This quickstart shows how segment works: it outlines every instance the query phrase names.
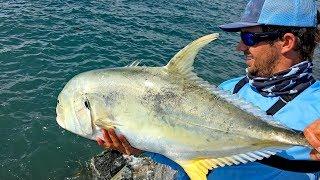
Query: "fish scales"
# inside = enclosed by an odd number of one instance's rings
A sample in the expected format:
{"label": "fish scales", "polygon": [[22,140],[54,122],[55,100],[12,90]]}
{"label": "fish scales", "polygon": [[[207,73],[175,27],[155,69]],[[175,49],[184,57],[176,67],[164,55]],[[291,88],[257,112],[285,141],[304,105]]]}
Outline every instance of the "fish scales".
{"label": "fish scales", "polygon": [[70,80],[59,95],[57,107],[57,121],[60,126],[74,133],[93,140],[101,136],[101,128],[115,128],[117,133],[124,134],[132,146],[147,151],[159,153],[164,155],[180,164],[192,179],[205,179],[205,174],[211,169],[220,166],[243,163],[271,156],[276,153],[277,149],[284,149],[296,145],[309,146],[301,134],[276,124],[271,119],[251,105],[244,102],[236,96],[230,95],[210,85],[195,74],[192,66],[196,55],[201,48],[218,37],[218,34],[212,34],[203,37],[191,43],[180,51],[163,67],[153,67],[137,66],[137,61],[126,67],[95,70],[79,74]]}

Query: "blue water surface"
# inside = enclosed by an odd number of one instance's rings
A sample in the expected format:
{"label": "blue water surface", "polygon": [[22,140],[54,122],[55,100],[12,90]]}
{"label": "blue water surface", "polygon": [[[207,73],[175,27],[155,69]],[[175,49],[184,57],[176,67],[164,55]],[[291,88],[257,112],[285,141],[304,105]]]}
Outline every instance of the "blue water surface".
{"label": "blue water surface", "polygon": [[[224,33],[217,26],[224,23],[238,20],[246,2],[245,0],[180,0],[174,1],[156,0],[42,0],[9,0],[0,2],[0,146],[0,179],[79,179],[86,168],[86,164],[91,157],[103,151],[96,143],[66,131],[59,127],[55,119],[55,108],[58,94],[70,78],[79,73],[93,69],[124,66],[136,60],[142,60],[142,65],[153,66],[163,66],[182,48],[190,42],[201,36],[215,32],[221,33],[220,39],[206,46],[199,54],[195,63],[195,71],[203,78],[213,84],[217,84],[229,78],[238,76],[244,73],[245,64],[241,53],[235,51],[236,44],[239,39],[237,33]],[[317,49],[315,65],[318,65],[319,53]],[[319,71],[316,67],[315,72],[318,77]]]}

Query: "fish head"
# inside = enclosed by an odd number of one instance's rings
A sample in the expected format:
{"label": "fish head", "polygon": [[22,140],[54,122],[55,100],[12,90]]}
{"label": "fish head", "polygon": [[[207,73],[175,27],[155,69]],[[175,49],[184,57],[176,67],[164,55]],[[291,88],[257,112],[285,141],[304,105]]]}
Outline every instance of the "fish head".
{"label": "fish head", "polygon": [[66,85],[61,92],[58,97],[56,109],[56,115],[57,113],[56,119],[58,124],[63,128],[76,134],[81,136],[96,141],[97,137],[101,137],[101,128],[95,125],[93,121],[91,109],[91,105],[89,99],[84,91],[79,88],[79,83],[72,79]]}

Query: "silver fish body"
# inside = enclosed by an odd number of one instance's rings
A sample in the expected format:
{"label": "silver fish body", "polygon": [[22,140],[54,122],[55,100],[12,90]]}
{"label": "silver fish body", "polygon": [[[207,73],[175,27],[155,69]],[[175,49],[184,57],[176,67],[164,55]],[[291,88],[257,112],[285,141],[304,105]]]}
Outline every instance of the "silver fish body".
{"label": "silver fish body", "polygon": [[202,47],[217,38],[218,34],[211,34],[194,41],[174,56],[165,67],[143,67],[135,65],[119,68],[95,70],[79,74],[69,81],[58,97],[57,114],[58,124],[64,128],[77,134],[93,140],[101,135],[101,128],[115,128],[117,133],[124,134],[132,146],[144,150],[162,154],[179,163],[192,179],[203,179],[208,169],[213,167],[236,164],[263,158],[275,154],[275,149],[284,149],[296,145],[309,146],[302,134],[276,124],[271,117],[267,116],[251,105],[210,85],[192,72],[192,66],[195,56]]}

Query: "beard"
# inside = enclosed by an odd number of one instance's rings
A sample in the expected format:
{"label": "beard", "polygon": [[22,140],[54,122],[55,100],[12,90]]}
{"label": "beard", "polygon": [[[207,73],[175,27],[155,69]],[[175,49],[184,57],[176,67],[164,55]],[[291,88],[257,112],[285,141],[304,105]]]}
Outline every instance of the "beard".
{"label": "beard", "polygon": [[248,68],[248,73],[250,73],[250,75],[258,77],[268,77],[272,76],[275,72],[274,73],[275,68],[279,62],[280,56],[277,51],[276,49],[272,49],[269,53],[265,53],[263,56],[255,57],[253,67]]}

